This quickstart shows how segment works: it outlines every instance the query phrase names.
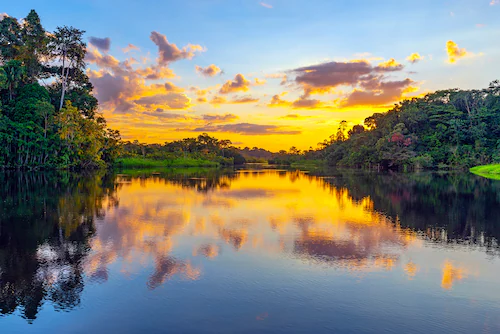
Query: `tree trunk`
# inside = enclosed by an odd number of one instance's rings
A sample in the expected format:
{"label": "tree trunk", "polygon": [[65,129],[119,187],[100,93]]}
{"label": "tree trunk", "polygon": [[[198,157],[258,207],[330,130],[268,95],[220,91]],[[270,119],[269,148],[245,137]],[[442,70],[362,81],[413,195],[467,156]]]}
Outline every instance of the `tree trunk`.
{"label": "tree trunk", "polygon": [[66,86],[65,67],[66,49],[64,51],[62,65],[62,88],[60,104],[59,110],[61,110],[63,106],[64,102],[64,98]]}

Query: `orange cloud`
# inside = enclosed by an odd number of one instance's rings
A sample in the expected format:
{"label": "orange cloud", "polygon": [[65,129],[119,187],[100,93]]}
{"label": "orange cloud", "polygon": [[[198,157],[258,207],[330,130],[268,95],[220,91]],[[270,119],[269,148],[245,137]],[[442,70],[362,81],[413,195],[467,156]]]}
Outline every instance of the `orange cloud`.
{"label": "orange cloud", "polygon": [[217,106],[221,104],[227,103],[227,99],[223,97],[217,96],[213,96],[209,103],[213,105]]}
{"label": "orange cloud", "polygon": [[208,77],[212,77],[220,73],[221,73],[221,69],[215,65],[213,64],[210,65],[204,68],[200,66],[196,65],[195,67],[196,71],[197,72],[203,75]]}
{"label": "orange cloud", "polygon": [[467,49],[463,48],[459,48],[457,44],[453,41],[449,40],[446,45],[446,49],[448,56],[448,62],[453,64],[454,63],[459,59],[464,57],[468,55]]}
{"label": "orange cloud", "polygon": [[296,109],[315,109],[323,106],[323,103],[319,100],[315,99],[311,99],[307,97],[303,96],[300,97],[300,98],[296,100],[292,103],[292,107]]}
{"label": "orange cloud", "polygon": [[262,79],[255,78],[255,82],[254,85],[257,86],[263,85],[266,84],[266,80],[262,80]]}
{"label": "orange cloud", "polygon": [[[411,86],[414,81],[408,78],[400,81],[388,81],[385,73],[401,71],[404,67],[393,58],[374,66],[367,60],[361,59],[343,62],[334,61],[295,69],[289,72],[296,74],[294,81],[302,87],[304,92],[295,102],[284,101],[278,96],[274,96],[268,106],[273,107],[291,107],[297,109],[330,109],[336,104],[339,108],[358,106],[386,106],[403,99],[406,94],[416,91],[419,87]],[[340,94],[334,90],[340,86],[350,86],[354,89],[345,98],[335,99],[329,104],[317,99],[312,99],[311,95],[319,94],[323,95],[330,94]]]}
{"label": "orange cloud", "polygon": [[165,82],[164,86],[167,92],[184,92],[184,89],[173,84],[174,83],[169,82]]}
{"label": "orange cloud", "polygon": [[195,52],[200,52],[205,50],[202,46],[189,44],[180,49],[174,43],[169,43],[165,35],[163,35],[155,31],[152,31],[150,37],[150,38],[157,46],[159,55],[158,60],[158,64],[163,66],[167,65],[172,62],[183,59],[190,59],[195,56]]}
{"label": "orange cloud", "polygon": [[236,97],[234,98],[229,102],[235,104],[252,103],[258,102],[260,100],[257,98],[252,98],[251,96],[247,95],[248,96]]}
{"label": "orange cloud", "polygon": [[291,104],[291,102],[281,99],[280,95],[277,94],[273,96],[270,102],[267,106],[270,107],[289,107]]}
{"label": "orange cloud", "polygon": [[[259,101],[259,99],[258,98],[254,98],[249,95],[244,95],[246,96],[236,96],[230,100],[227,99],[221,96],[213,96],[209,103],[215,106],[219,106],[222,104],[238,104],[255,103]],[[199,96],[198,100],[201,100],[198,102],[205,102],[207,101],[202,91]]]}
{"label": "orange cloud", "polygon": [[411,55],[406,58],[409,62],[413,64],[419,62],[419,61],[424,58],[418,53],[412,53]]}
{"label": "orange cloud", "polygon": [[212,125],[208,125],[201,127],[196,128],[191,131],[198,132],[205,132],[209,133],[216,132],[226,132],[239,134],[246,135],[274,135],[278,134],[283,135],[293,135],[302,133],[300,130],[276,125],[258,124],[246,123],[233,123],[235,124]]}
{"label": "orange cloud", "polygon": [[[301,85],[307,89],[313,88],[317,89],[320,88],[327,89],[336,87],[342,85],[355,85],[364,77],[374,73],[376,69],[367,61],[363,60],[358,61],[346,62],[335,62],[335,61],[309,66],[298,68],[291,71],[296,74],[295,82]],[[391,71],[393,70],[381,67],[376,70],[380,72]]]}
{"label": "orange cloud", "polygon": [[294,120],[298,120],[312,117],[310,116],[308,116],[296,114],[290,114],[280,117],[282,119]]}
{"label": "orange cloud", "polygon": [[396,61],[394,58],[392,58],[387,61],[381,63],[377,65],[375,69],[378,70],[382,69],[388,71],[394,71],[401,70],[404,66]]}
{"label": "orange cloud", "polygon": [[114,69],[115,69],[120,65],[120,61],[114,57],[108,54],[102,55],[98,50],[94,48],[90,48],[87,52],[85,60],[101,68]]}
{"label": "orange cloud", "polygon": [[267,106],[270,107],[291,107],[294,109],[310,109],[325,108],[329,108],[323,104],[320,100],[314,99],[310,99],[307,95],[303,95],[293,102],[281,99],[280,95],[274,95],[271,100]]}
{"label": "orange cloud", "polygon": [[276,79],[282,79],[285,75],[286,77],[286,74],[278,73],[274,73],[270,74],[265,74],[266,79],[267,78]]}
{"label": "orange cloud", "polygon": [[173,93],[171,92],[166,94],[160,94],[149,96],[143,96],[133,101],[136,103],[144,106],[148,108],[152,108],[159,107],[157,108],[176,109],[185,109],[190,107],[190,100],[185,94]]}
{"label": "orange cloud", "polygon": [[129,43],[127,47],[126,47],[121,50],[125,53],[127,53],[133,50],[135,50],[139,51],[140,49],[140,48],[134,45]]}
{"label": "orange cloud", "polygon": [[206,96],[209,92],[209,90],[207,89],[200,89],[196,87],[191,87],[190,90],[196,92],[194,93],[198,96]]}
{"label": "orange cloud", "polygon": [[270,74],[265,74],[266,79],[267,78],[276,79],[282,79],[280,83],[280,85],[285,85],[287,82],[287,75],[282,73],[274,73]]}
{"label": "orange cloud", "polygon": [[138,74],[148,80],[157,80],[169,78],[174,78],[175,76],[173,70],[167,67],[155,66],[150,66],[152,67],[140,68],[136,70],[137,74]]}
{"label": "orange cloud", "polygon": [[217,114],[207,114],[201,115],[203,120],[208,122],[215,123],[224,123],[231,122],[235,120],[239,119],[239,117],[233,114],[228,113],[223,115]]}
{"label": "orange cloud", "polygon": [[389,104],[403,99],[402,94],[408,92],[408,88],[414,81],[408,78],[407,79],[399,81],[380,82],[376,80],[372,82],[363,82],[361,86],[367,90],[360,90],[356,89],[352,92],[349,95],[345,100],[341,102],[341,107],[364,106],[373,106]]}
{"label": "orange cloud", "polygon": [[219,92],[219,93],[223,94],[227,94],[237,92],[245,92],[249,90],[250,82],[241,74],[237,74],[234,79],[233,81],[229,80],[222,86]]}

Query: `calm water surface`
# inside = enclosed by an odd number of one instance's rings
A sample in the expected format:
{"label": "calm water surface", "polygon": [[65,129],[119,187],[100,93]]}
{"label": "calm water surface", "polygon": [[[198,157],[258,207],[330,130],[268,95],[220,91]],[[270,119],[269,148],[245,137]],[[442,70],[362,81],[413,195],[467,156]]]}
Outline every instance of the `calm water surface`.
{"label": "calm water surface", "polygon": [[466,174],[388,174],[341,172],[311,172],[268,170],[172,170],[158,173],[136,172],[117,174],[79,176],[70,174],[0,174],[0,333],[283,333],[500,333],[500,250],[497,242],[500,235],[500,181],[493,181]]}

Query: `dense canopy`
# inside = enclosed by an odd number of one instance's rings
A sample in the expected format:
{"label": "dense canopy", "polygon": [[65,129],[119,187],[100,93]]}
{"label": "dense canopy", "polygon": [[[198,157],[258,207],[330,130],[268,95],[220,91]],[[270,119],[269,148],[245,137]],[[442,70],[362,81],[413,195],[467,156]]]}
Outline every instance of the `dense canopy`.
{"label": "dense canopy", "polygon": [[386,113],[376,113],[365,119],[364,126],[356,125],[347,132],[345,121],[341,123],[336,133],[328,140],[324,142],[324,155],[330,165],[360,167],[378,165],[388,168],[421,167],[426,168],[433,167],[460,168],[500,161],[500,81],[494,81],[484,90],[463,90],[455,89],[440,91],[429,94],[422,98],[416,98],[402,102]]}
{"label": "dense canopy", "polygon": [[11,17],[4,17],[0,23],[0,167],[9,168],[94,168],[111,164],[118,154],[120,136],[118,132],[107,128],[105,120],[97,111],[98,104],[96,98],[92,96],[92,86],[85,72],[85,63],[86,45],[83,39],[84,31],[71,27],[57,27],[54,32],[49,32],[44,29],[36,12],[32,10],[25,19],[20,21]]}

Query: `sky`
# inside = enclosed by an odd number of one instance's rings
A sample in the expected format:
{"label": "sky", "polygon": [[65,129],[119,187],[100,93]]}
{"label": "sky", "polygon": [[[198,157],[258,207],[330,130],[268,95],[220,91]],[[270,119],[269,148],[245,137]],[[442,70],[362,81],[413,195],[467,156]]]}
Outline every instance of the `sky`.
{"label": "sky", "polygon": [[198,135],[205,132],[220,139],[229,139],[237,146],[260,147],[275,151],[295,146],[301,149],[313,148],[336,131],[340,121],[346,120],[349,125],[362,124],[364,119],[375,112],[385,112],[400,100],[447,88],[479,89],[500,78],[500,0],[422,0],[418,1],[326,0],[187,0],[183,1],[119,0],[79,0],[53,1],[23,0],[0,4],[0,13],[19,18],[25,17],[32,8],[37,11],[45,28],[52,32],[57,26],[70,25],[86,31],[88,73],[102,112],[111,127],[120,131],[124,140],[137,140],[148,143],[160,143]]}

